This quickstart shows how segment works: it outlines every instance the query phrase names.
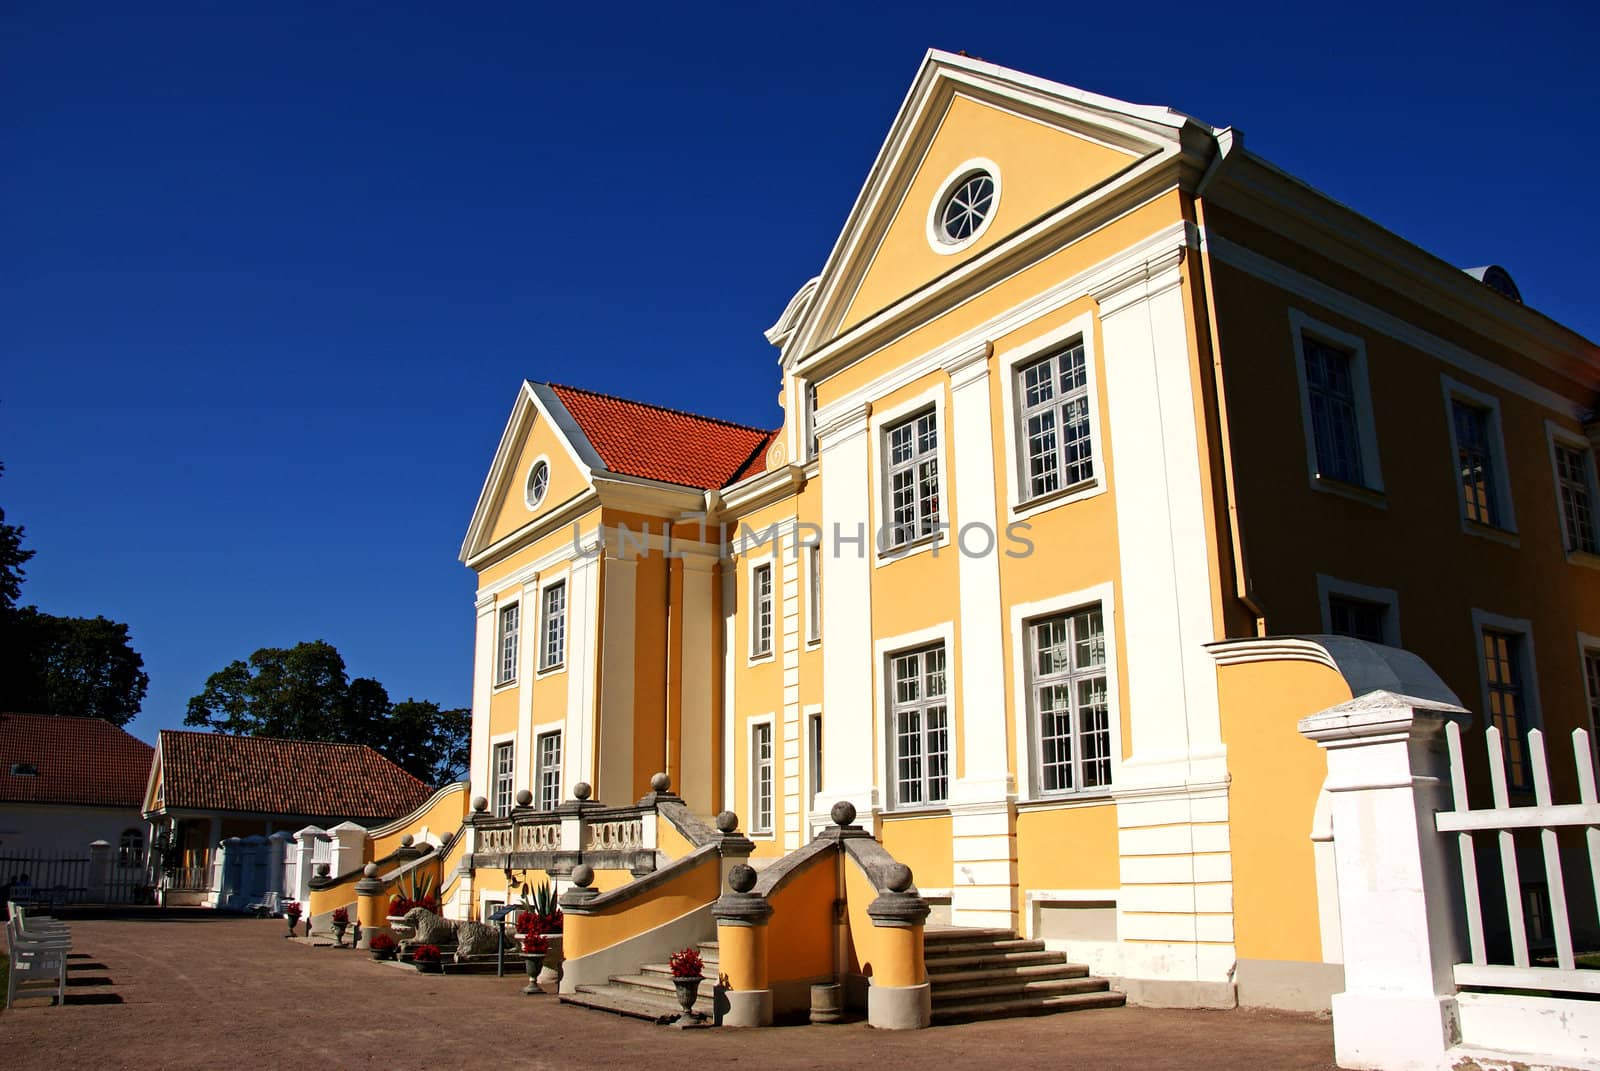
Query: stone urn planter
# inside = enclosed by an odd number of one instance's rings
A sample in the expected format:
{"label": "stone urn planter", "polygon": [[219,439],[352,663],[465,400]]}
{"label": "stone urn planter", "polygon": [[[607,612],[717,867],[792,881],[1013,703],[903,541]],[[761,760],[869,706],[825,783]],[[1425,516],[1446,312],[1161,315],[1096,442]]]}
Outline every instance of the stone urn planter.
{"label": "stone urn planter", "polygon": [[686,948],[670,956],[669,966],[679,1003],[682,1011],[675,1022],[678,1027],[687,1027],[698,1025],[703,1016],[693,1010],[703,976],[703,960],[694,948]]}
{"label": "stone urn planter", "polygon": [[296,937],[295,930],[300,920],[301,916],[299,912],[293,912],[291,913],[285,913],[284,917],[287,923],[288,932],[284,936],[288,938]]}
{"label": "stone urn planter", "polygon": [[543,992],[539,983],[539,978],[545,959],[544,954],[527,954],[523,957],[528,980],[527,984],[522,990],[523,995],[535,995]]}
{"label": "stone urn planter", "polygon": [[393,937],[381,931],[373,936],[368,947],[374,961],[391,961],[396,958],[398,951],[398,944]]}
{"label": "stone urn planter", "polygon": [[703,977],[698,975],[690,977],[674,977],[673,981],[676,990],[676,994],[682,1011],[678,1021],[679,1025],[689,1025],[697,1016],[693,1009]]}

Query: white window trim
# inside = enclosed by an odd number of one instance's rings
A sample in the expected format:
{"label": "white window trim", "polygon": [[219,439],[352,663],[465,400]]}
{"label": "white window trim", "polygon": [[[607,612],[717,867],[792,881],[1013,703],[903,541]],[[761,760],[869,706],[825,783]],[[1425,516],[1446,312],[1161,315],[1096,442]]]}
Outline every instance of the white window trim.
{"label": "white window trim", "polygon": [[[874,764],[877,794],[884,804],[881,812],[884,817],[925,813],[946,813],[954,796],[961,753],[960,670],[954,639],[954,620],[949,620],[933,626],[874,641],[875,715],[874,741],[878,751],[878,761]],[[894,749],[889,720],[892,705],[890,695],[893,683],[888,670],[888,656],[901,651],[931,646],[943,642],[946,654],[946,704],[948,712],[950,800],[900,807],[894,789]]]}
{"label": "white window trim", "polygon": [[1587,480],[1590,498],[1591,522],[1596,528],[1596,538],[1600,540],[1600,482],[1597,478],[1597,471],[1600,467],[1600,456],[1588,438],[1580,432],[1573,432],[1547,419],[1545,424],[1552,476],[1552,490],[1555,500],[1555,518],[1559,543],[1569,563],[1600,569],[1600,555],[1578,550],[1569,550],[1566,546],[1566,519],[1561,500],[1561,481],[1556,456],[1557,444],[1580,452],[1587,458]]}
{"label": "white window trim", "polygon": [[[1385,488],[1382,476],[1376,422],[1372,404],[1368,360],[1364,339],[1317,320],[1291,307],[1288,311],[1306,454],[1309,485],[1315,490],[1341,495],[1373,505],[1384,505]],[[1304,342],[1307,336],[1348,353],[1351,359],[1351,374],[1362,468],[1363,484],[1354,484],[1319,476],[1315,436],[1305,364]]]}
{"label": "white window trim", "polygon": [[[521,597],[501,603],[494,606],[494,633],[493,656],[491,667],[491,692],[496,693],[515,688],[521,679],[525,650],[524,636],[525,624],[520,608]],[[516,660],[516,672],[509,678],[501,680],[500,674],[504,653],[504,612],[513,607],[518,607],[518,650]]]}
{"label": "white window trim", "polygon": [[558,770],[558,806],[563,802],[562,795],[567,791],[566,774],[566,757],[567,741],[565,735],[565,723],[562,719],[534,725],[530,730],[530,789],[533,794],[533,805],[538,808],[540,791],[539,780],[540,759],[539,750],[539,742],[542,737],[553,734],[560,736],[561,761]]}
{"label": "white window trim", "polygon": [[[820,545],[814,547],[808,546],[801,547],[801,576],[804,594],[805,618],[804,644],[807,651],[819,648],[822,642],[821,593],[822,549]],[[817,575],[814,583],[814,571]]]}
{"label": "white window trim", "polygon": [[[746,767],[744,781],[745,813],[748,817],[746,835],[756,841],[772,841],[776,839],[782,804],[782,799],[779,758],[781,744],[775,729],[775,711],[746,718],[744,730],[744,747],[746,755]],[[762,725],[767,725],[773,754],[772,759],[773,777],[772,827],[763,831],[756,827],[757,812],[755,779],[756,769],[756,757],[754,749],[755,729]]]}
{"label": "white window trim", "polygon": [[1590,738],[1591,750],[1596,756],[1600,756],[1600,722],[1593,717],[1593,705],[1596,697],[1589,692],[1585,660],[1590,653],[1600,654],[1600,635],[1596,635],[1579,632],[1577,636],[1579,655],[1579,672],[1586,702],[1585,709],[1589,717],[1588,727]]}
{"label": "white window trim", "polygon": [[[539,577],[535,600],[539,617],[536,639],[536,648],[533,654],[534,680],[539,680],[566,672],[571,656],[572,616],[570,576],[570,569],[556,575]],[[565,626],[563,642],[563,658],[561,662],[547,667],[543,666],[545,620],[545,589],[566,585],[566,596],[564,606]]]}
{"label": "white window trim", "polygon": [[[1471,612],[1476,660],[1480,685],[1479,710],[1480,720],[1486,729],[1490,724],[1489,684],[1483,645],[1483,633],[1487,630],[1518,634],[1522,640],[1522,663],[1523,684],[1528,730],[1543,729],[1542,706],[1539,698],[1537,662],[1532,622],[1527,619],[1514,618],[1474,608]],[[1506,770],[1508,791],[1531,792],[1531,755],[1529,755],[1530,785],[1512,789],[1510,770]]]}
{"label": "white window trim", "polygon": [[511,744],[510,752],[512,756],[510,807],[514,809],[516,793],[518,791],[517,776],[518,767],[517,760],[517,733],[514,731],[490,736],[488,745],[487,798],[489,802],[488,813],[494,817],[495,811],[496,770],[494,760],[497,747],[503,744]]}
{"label": "white window trim", "polygon": [[[872,542],[871,556],[875,569],[922,553],[936,553],[949,546],[954,523],[953,505],[948,492],[950,457],[949,425],[946,418],[946,386],[944,382],[935,382],[915,396],[881,412],[874,412],[869,420],[869,458],[871,491],[875,515],[868,537]],[[893,510],[889,498],[887,434],[890,428],[931,407],[935,411],[938,439],[938,491],[940,503],[940,524],[936,536],[920,538],[898,547],[883,548],[878,535],[886,529]]]}
{"label": "white window trim", "polygon": [[[1505,449],[1501,408],[1499,398],[1468,386],[1446,375],[1441,375],[1444,408],[1449,444],[1449,471],[1462,532],[1520,546],[1507,456]],[[1453,403],[1458,399],[1488,411],[1490,444],[1494,453],[1493,492],[1503,515],[1498,526],[1468,520],[1460,482],[1458,445],[1454,420]]]}
{"label": "white window trim", "polygon": [[[758,557],[748,558],[744,561],[741,615],[743,622],[743,643],[746,654],[746,666],[754,666],[774,662],[782,646],[781,610],[783,598],[782,587],[782,573],[776,554],[768,552]],[[764,565],[771,567],[773,608],[773,631],[771,649],[764,654],[756,654],[754,648],[754,632],[755,590],[754,577],[756,569]]]}
{"label": "white window trim", "polygon": [[[1105,583],[1011,607],[1010,619],[1014,737],[1019,802],[1077,803],[1107,799],[1121,782],[1122,744],[1120,689],[1120,666],[1116,636],[1117,620],[1114,583]],[[1066,792],[1043,793],[1036,782],[1037,772],[1034,767],[1036,743],[1032,729],[1030,705],[1030,664],[1027,623],[1032,620],[1100,604],[1106,645],[1107,699],[1110,726],[1111,784]]]}
{"label": "white window trim", "polygon": [[[541,454],[528,466],[523,482],[524,496],[524,504],[530,512],[537,512],[549,498],[550,482],[554,476],[554,468],[550,463],[547,455]],[[536,501],[529,500],[528,495],[532,474],[541,463],[546,465],[547,473],[547,479],[544,494]]]}
{"label": "white window trim", "polygon": [[[949,256],[965,252],[985,234],[997,216],[1002,194],[1001,172],[997,164],[988,158],[976,157],[964,162],[950,172],[940,185],[929,207],[926,221],[925,236],[932,250],[938,255]],[[944,239],[941,228],[941,211],[946,201],[959,185],[978,171],[986,172],[993,181],[993,192],[989,212],[972,234],[960,242],[949,242]]]}
{"label": "white window trim", "polygon": [[[803,793],[806,814],[814,813],[820,808],[821,786],[821,771],[816,768],[818,764],[814,760],[815,750],[812,735],[813,719],[820,719],[822,712],[821,704],[809,704],[802,707],[801,714],[803,755],[802,764],[802,784],[806,787]],[[819,791],[812,793],[812,785],[818,786]],[[826,736],[822,743],[826,747]]]}
{"label": "white window trim", "polygon": [[1385,606],[1388,612],[1385,623],[1385,641],[1388,646],[1402,647],[1399,598],[1396,589],[1362,584],[1319,573],[1316,578],[1323,634],[1332,635],[1330,596],[1340,596]]}
{"label": "white window trim", "polygon": [[[997,359],[997,372],[1000,378],[1002,407],[1007,422],[1004,437],[1008,519],[1013,522],[1074,502],[1081,501],[1105,493],[1109,487],[1099,393],[1099,370],[1094,313],[1084,313],[1062,326],[1031,338],[1000,353]],[[1025,461],[1020,445],[1023,434],[1021,407],[1016,384],[1017,369],[1047,355],[1054,349],[1080,336],[1084,350],[1091,445],[1096,475],[1092,480],[1076,487],[1066,487],[1036,498],[1024,498],[1023,491],[1026,486]]]}

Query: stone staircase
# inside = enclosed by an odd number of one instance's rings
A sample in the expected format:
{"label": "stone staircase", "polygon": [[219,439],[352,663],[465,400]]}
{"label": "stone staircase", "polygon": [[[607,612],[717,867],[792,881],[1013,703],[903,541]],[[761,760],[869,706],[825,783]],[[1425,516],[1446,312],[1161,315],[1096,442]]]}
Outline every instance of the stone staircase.
{"label": "stone staircase", "polygon": [[[561,995],[562,1002],[655,1022],[669,1021],[681,1013],[668,964],[664,963],[642,965],[637,974],[611,976],[605,985],[579,986],[574,993]],[[693,1010],[710,1018],[713,1014],[713,991],[719,977],[718,944],[713,941],[697,945],[703,961],[703,980]]]}
{"label": "stone staircase", "polygon": [[1125,994],[1111,990],[1108,981],[1090,976],[1088,967],[1069,963],[1063,953],[1047,951],[1042,941],[1019,939],[1013,930],[929,927],[924,936],[925,961],[931,988],[933,1024],[1044,1014],[1124,1005]]}

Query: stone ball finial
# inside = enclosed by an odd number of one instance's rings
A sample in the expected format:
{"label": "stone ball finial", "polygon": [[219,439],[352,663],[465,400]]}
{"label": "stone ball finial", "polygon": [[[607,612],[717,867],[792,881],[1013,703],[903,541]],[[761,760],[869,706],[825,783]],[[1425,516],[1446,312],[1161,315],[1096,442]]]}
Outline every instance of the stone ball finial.
{"label": "stone ball finial", "polygon": [[402,836],[400,843],[403,848],[410,848],[414,846],[415,840],[414,835],[407,833]]}
{"label": "stone ball finial", "polygon": [[488,807],[488,799],[480,794],[472,799],[472,808],[474,812],[482,813],[486,811]]}
{"label": "stone ball finial", "polygon": [[833,805],[830,812],[830,817],[836,826],[843,827],[851,825],[854,821],[857,815],[856,807],[847,800],[841,800]]}
{"label": "stone ball finial", "polygon": [[330,864],[326,863],[316,863],[314,866],[314,872],[317,877],[325,877],[329,875],[330,871]]}
{"label": "stone ball finial", "polygon": [[578,864],[572,871],[571,878],[574,884],[581,888],[587,888],[594,882],[594,869],[588,864]]}
{"label": "stone ball finial", "polygon": [[586,782],[579,782],[573,786],[572,793],[574,798],[579,801],[587,801],[590,797],[592,793],[592,786]]}
{"label": "stone ball finial", "polygon": [[718,830],[726,835],[737,831],[739,819],[735,812],[728,810],[723,810],[716,815],[714,821]]}
{"label": "stone ball finial", "polygon": [[911,868],[902,863],[894,863],[886,868],[885,875],[886,883],[891,892],[904,893],[911,887],[913,875]]}
{"label": "stone ball finial", "polygon": [[369,879],[376,878],[378,874],[379,869],[376,863],[367,863],[363,868],[363,876]]}
{"label": "stone ball finial", "polygon": [[519,807],[526,807],[530,805],[533,798],[531,790],[524,788],[517,792],[515,798],[516,805]]}
{"label": "stone ball finial", "polygon": [[664,772],[658,772],[650,778],[650,787],[653,792],[660,793],[666,793],[670,791],[671,787],[671,778]]}
{"label": "stone ball finial", "polygon": [[733,866],[730,870],[728,876],[728,884],[736,893],[747,894],[752,890],[757,880],[757,874],[753,867],[743,863]]}

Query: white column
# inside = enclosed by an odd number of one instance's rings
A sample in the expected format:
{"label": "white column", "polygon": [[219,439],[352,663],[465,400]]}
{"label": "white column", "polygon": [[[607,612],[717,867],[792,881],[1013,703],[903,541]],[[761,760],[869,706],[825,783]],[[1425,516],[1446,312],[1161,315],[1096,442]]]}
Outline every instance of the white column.
{"label": "white column", "polygon": [[469,775],[470,797],[487,796],[491,772],[489,768],[490,700],[493,682],[496,630],[495,597],[491,594],[479,594],[476,603],[476,628],[473,671],[472,708],[472,732]]}
{"label": "white column", "polygon": [[599,623],[597,558],[580,557],[573,560],[568,576],[567,707],[563,737],[563,791],[570,799],[572,787],[580,782],[594,783],[596,779],[596,699]]}
{"label": "white column", "polygon": [[329,829],[326,834],[333,840],[330,862],[330,875],[335,878],[343,876],[359,868],[364,862],[364,848],[367,832],[365,828],[352,822],[346,821]]}
{"label": "white column", "polygon": [[268,853],[267,872],[265,893],[276,894],[281,898],[289,896],[291,887],[288,881],[288,868],[291,861],[290,854],[294,836],[285,831],[277,831],[268,838]]}
{"label": "white column", "polygon": [[824,777],[827,807],[843,799],[854,803],[860,824],[874,830],[880,802],[873,759],[876,738],[871,613],[872,551],[867,406],[857,405],[844,412],[828,411],[819,429],[825,595],[823,599],[824,715],[828,728],[824,738]]}
{"label": "white column", "polygon": [[679,783],[672,787],[697,814],[710,815],[715,794],[713,756],[716,728],[712,721],[715,663],[712,646],[719,643],[720,622],[712,617],[715,557],[696,554],[684,558],[681,613],[682,655],[681,678]]}
{"label": "white column", "polygon": [[295,834],[294,861],[294,885],[285,890],[287,896],[304,905],[309,905],[309,881],[314,875],[314,865],[317,845],[320,840],[326,837],[325,831],[313,825],[304,828]]}
{"label": "white column", "polygon": [[1330,797],[1346,989],[1332,997],[1336,1058],[1340,1067],[1410,1071],[1448,1066],[1444,1053],[1460,1039],[1452,966],[1468,957],[1458,924],[1460,879],[1457,858],[1433,823],[1435,812],[1451,808],[1443,728],[1449,720],[1468,716],[1462,708],[1376,691],[1299,721],[1299,730],[1325,750],[1328,772],[1325,788]]}
{"label": "white column", "polygon": [[[1001,528],[997,514],[994,437],[988,360],[993,348],[985,342],[958,353],[944,363],[952,382],[951,431],[954,463],[956,539],[961,617],[958,645],[960,696],[958,718],[964,775],[954,783],[951,799],[953,851],[952,922],[958,925],[1015,928],[1016,843],[1012,807],[1016,785],[1008,767],[1001,598],[998,548]],[[922,880],[938,885],[932,874]]]}
{"label": "white column", "polygon": [[634,669],[636,626],[637,562],[614,546],[607,550],[603,566],[604,612],[602,622],[598,732],[598,774],[593,798],[613,806],[631,803],[643,794],[644,786],[634,784]]}
{"label": "white column", "polygon": [[1216,668],[1204,645],[1218,638],[1206,521],[1209,508],[1196,415],[1192,325],[1183,303],[1182,241],[1098,290],[1109,432],[1120,561],[1121,658],[1127,674],[1131,753],[1116,772],[1120,857],[1121,971],[1133,1002],[1231,1007],[1236,1000],[1231,975],[1235,965],[1226,761],[1221,740]]}
{"label": "white column", "polygon": [[540,620],[538,577],[537,572],[525,582],[521,589],[520,606],[520,635],[518,657],[518,715],[517,732],[514,744],[514,792],[522,787],[537,791],[533,783],[533,681],[537,662],[535,657],[539,646]]}

